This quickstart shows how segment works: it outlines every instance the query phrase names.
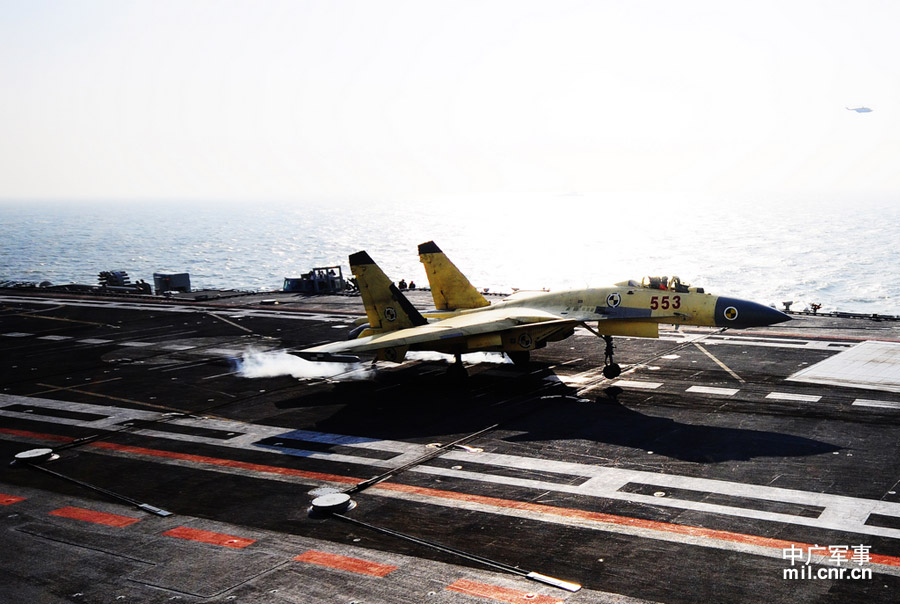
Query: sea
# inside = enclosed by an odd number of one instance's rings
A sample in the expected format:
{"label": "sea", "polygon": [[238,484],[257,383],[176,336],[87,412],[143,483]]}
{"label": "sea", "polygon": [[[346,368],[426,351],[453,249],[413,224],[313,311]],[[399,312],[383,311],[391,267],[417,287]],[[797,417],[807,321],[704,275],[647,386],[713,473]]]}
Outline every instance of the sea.
{"label": "sea", "polygon": [[133,283],[140,278],[152,283],[154,273],[189,273],[193,289],[280,290],[286,277],[297,277],[315,267],[339,265],[349,276],[348,255],[365,249],[393,280],[428,285],[416,252],[418,244],[434,240],[476,287],[495,293],[544,289],[555,290],[606,285],[647,276],[676,276],[711,293],[744,298],[782,308],[787,301],[798,311],[819,303],[823,310],[900,316],[900,200],[894,198],[752,195],[702,197],[683,194],[594,193],[562,193],[471,196],[414,200],[334,200],[215,202],[1,201],[0,282],[97,283],[99,271],[126,270]]}

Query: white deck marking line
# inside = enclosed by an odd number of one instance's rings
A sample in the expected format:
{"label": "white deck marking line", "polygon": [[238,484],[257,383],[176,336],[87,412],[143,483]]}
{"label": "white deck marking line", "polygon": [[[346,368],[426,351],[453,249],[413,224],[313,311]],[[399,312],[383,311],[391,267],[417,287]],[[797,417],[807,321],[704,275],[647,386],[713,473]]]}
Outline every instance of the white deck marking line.
{"label": "white deck marking line", "polygon": [[653,382],[647,382],[628,380],[618,380],[613,384],[622,387],[640,389],[655,389],[659,388],[664,384]]}
{"label": "white deck marking line", "polygon": [[[412,472],[463,479],[475,482],[574,494],[589,497],[618,500],[693,511],[900,539],[900,529],[866,525],[865,520],[873,513],[900,519],[900,503],[726,481],[502,454],[455,451],[444,454],[444,458],[478,470],[456,470],[425,465],[413,468]],[[135,431],[145,436],[231,448],[260,450],[259,441],[268,438],[303,440],[410,455],[422,453],[424,445],[283,428],[228,420],[177,417],[169,420],[171,424],[217,430],[239,435],[225,439],[198,436],[148,429]],[[159,418],[159,413],[138,410],[0,394],[0,416],[86,427],[109,428],[125,421]],[[620,491],[629,482],[669,488],[721,494],[731,497],[824,508],[819,517],[813,518],[778,512]],[[337,463],[388,468],[396,466],[397,459],[377,459],[349,454],[304,451],[303,456]],[[109,416],[100,420],[88,421],[4,410],[3,406],[16,403],[28,406],[65,410]],[[488,473],[495,467],[586,478],[585,482],[578,484],[504,476]],[[264,447],[272,453],[290,455],[291,451],[273,444]]]}
{"label": "white deck marking line", "polygon": [[868,340],[797,372],[785,379],[792,381],[895,392],[900,392],[900,343],[872,340]]}
{"label": "white deck marking line", "polygon": [[210,348],[205,351],[216,355],[230,357],[235,357],[240,356],[244,354],[245,350],[241,350],[225,348]]}
{"label": "white deck marking line", "polygon": [[187,361],[174,364],[160,368],[160,373],[172,372],[198,367],[209,364],[215,360],[212,359],[205,359],[201,360]]}
{"label": "white deck marking line", "polygon": [[[728,345],[746,347],[779,348],[790,349],[821,350],[831,350],[837,353],[844,348],[834,348],[838,346],[843,347],[848,343],[835,341],[794,339],[786,338],[781,341],[763,341],[755,340],[745,336],[732,336],[728,339],[704,339],[704,343],[708,346],[717,346]],[[659,340],[681,343],[686,343],[688,339],[680,337],[665,336],[661,334]]]}
{"label": "white deck marking line", "polygon": [[[531,520],[537,522],[548,523],[681,544],[735,552],[784,560],[784,546],[791,542],[779,538],[710,529],[682,524],[651,521],[602,513],[595,516],[568,508],[537,504],[522,506],[510,504],[505,499],[486,496],[459,497],[456,493],[450,497],[439,490],[427,489],[423,492],[384,482],[369,491],[371,495],[401,500]],[[117,457],[142,458],[155,463],[192,468],[201,467],[205,470],[226,474],[245,476],[302,485],[321,485],[323,481],[303,477],[224,465],[212,465],[187,459],[160,457],[156,455],[97,449],[92,453]],[[867,562],[866,567],[877,573],[900,576],[900,568],[889,563]],[[842,566],[829,556],[812,555],[811,564]],[[346,482],[339,482],[335,486],[346,486]]]}
{"label": "white deck marking line", "polygon": [[581,384],[588,383],[596,379],[597,375],[590,376],[583,374],[578,374],[569,376],[565,375],[557,375],[557,380],[566,384]]}
{"label": "white deck marking line", "polygon": [[724,388],[718,387],[696,386],[692,386],[685,391],[688,392],[724,396],[733,396],[739,392],[739,389]]}
{"label": "white deck marking line", "polygon": [[711,353],[698,342],[694,342],[694,346],[697,348],[707,356],[715,363],[740,383],[746,383],[746,381]]}
{"label": "white deck marking line", "polygon": [[20,332],[11,332],[2,334],[5,337],[21,338],[33,336],[35,334]]}
{"label": "white deck marking line", "polygon": [[[651,521],[602,513],[595,516],[568,508],[537,504],[522,506],[510,505],[507,500],[486,496],[459,497],[456,492],[450,497],[440,490],[426,489],[422,492],[389,483],[374,486],[369,493],[375,496],[479,512],[604,532],[760,556],[784,560],[784,546],[791,542],[779,538],[710,529],[682,524]],[[160,457],[155,455],[102,449],[95,449],[92,453],[117,457],[141,458],[159,464],[193,468],[200,467],[208,471],[303,485],[321,485],[323,481],[292,475],[268,472],[264,470],[208,464],[187,459]],[[888,563],[868,562],[865,567],[876,573],[900,576],[900,568]],[[813,555],[810,562],[819,565],[842,566],[829,556]],[[346,482],[339,482],[335,486],[346,486]]]}
{"label": "white deck marking line", "polygon": [[[175,304],[127,302],[114,302],[98,300],[85,300],[65,299],[43,300],[18,296],[0,296],[0,301],[25,303],[46,306],[61,305],[77,307],[99,308],[112,307],[117,309],[195,314],[210,312],[210,309],[202,306],[187,306]],[[340,316],[318,313],[312,313],[292,311],[284,311],[280,312],[271,310],[262,311],[252,310],[229,310],[217,309],[213,312],[219,315],[235,318],[242,317],[254,317],[323,322],[337,322],[350,323],[357,315]]]}
{"label": "white deck marking line", "polygon": [[806,395],[789,393],[773,392],[766,396],[767,399],[784,400],[802,402],[818,402],[823,397],[816,395]]}
{"label": "white deck marking line", "polygon": [[877,408],[900,409],[900,402],[896,401],[888,401],[864,399],[856,399],[851,405],[858,406]]}
{"label": "white deck marking line", "polygon": [[576,374],[566,375],[552,374],[556,379],[553,381],[558,381],[568,385],[570,384],[575,386],[586,385],[576,393],[580,396],[598,387],[606,382],[606,378],[602,375],[603,367],[594,367],[585,371]]}
{"label": "white deck marking line", "polygon": [[[746,542],[734,541],[706,535],[704,529],[700,529],[692,534],[670,531],[660,528],[654,528],[638,520],[631,526],[599,519],[581,518],[516,508],[475,501],[464,501],[456,498],[449,499],[421,494],[376,488],[369,492],[375,495],[428,504],[519,518],[562,525],[627,535],[688,545],[731,551],[783,560],[784,549],[762,544],[768,538],[764,537],[754,539],[752,535]],[[869,563],[865,565],[876,573],[900,576],[900,568],[886,564]],[[812,563],[821,565],[840,566],[840,564],[828,556],[812,556]]]}
{"label": "white deck marking line", "polygon": [[582,357],[577,357],[575,358],[571,358],[567,360],[557,363],[556,366],[563,366],[577,363],[584,360]]}
{"label": "white deck marking line", "polygon": [[[105,339],[97,339],[89,338],[85,339],[75,340],[79,343],[88,344],[101,344],[114,343],[118,346],[140,348],[145,347],[158,346],[156,342],[129,341],[121,342]],[[205,351],[215,356],[234,357],[240,356],[245,351],[236,349],[224,348],[210,348]],[[179,352],[198,348],[196,346],[173,344],[163,345],[158,348]],[[50,341],[63,341],[72,339],[71,336],[54,335],[38,336],[36,339]],[[9,337],[29,337],[35,335],[29,333],[13,332],[1,335]],[[211,313],[206,313],[221,319],[223,318]]]}
{"label": "white deck marking line", "polygon": [[239,373],[239,371],[230,371],[232,372],[228,372],[202,378],[200,378],[204,381],[215,379],[222,377],[233,375],[235,375]]}

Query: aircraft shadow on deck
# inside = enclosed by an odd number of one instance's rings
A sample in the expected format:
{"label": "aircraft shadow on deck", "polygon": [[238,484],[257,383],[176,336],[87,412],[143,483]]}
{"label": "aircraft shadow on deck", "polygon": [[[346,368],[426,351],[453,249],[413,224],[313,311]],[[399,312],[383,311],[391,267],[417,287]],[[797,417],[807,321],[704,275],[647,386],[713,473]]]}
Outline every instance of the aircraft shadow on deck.
{"label": "aircraft shadow on deck", "polygon": [[579,439],[653,452],[654,456],[662,456],[689,462],[708,463],[731,461],[746,461],[756,458],[800,457],[830,453],[840,450],[838,446],[805,437],[770,431],[686,423],[664,417],[647,415],[610,400],[607,404],[576,403],[566,401],[551,409],[544,410],[513,424],[510,428],[523,430],[522,434],[506,439],[513,442],[525,442]]}
{"label": "aircraft shadow on deck", "polygon": [[[304,429],[372,438],[401,440],[473,433],[496,423],[501,424],[500,430],[522,432],[504,439],[510,442],[536,442],[562,440],[583,440],[653,452],[657,456],[699,463],[709,463],[767,458],[800,457],[830,453],[840,450],[838,446],[805,437],[763,430],[724,427],[681,422],[670,418],[648,415],[627,407],[600,391],[597,401],[579,401],[575,389],[558,382],[548,389],[542,375],[527,374],[510,367],[475,375],[468,380],[455,380],[441,373],[390,376],[376,381],[340,383],[297,400],[283,402],[279,406],[341,405],[337,411]],[[535,397],[528,396],[538,388],[544,389]]]}

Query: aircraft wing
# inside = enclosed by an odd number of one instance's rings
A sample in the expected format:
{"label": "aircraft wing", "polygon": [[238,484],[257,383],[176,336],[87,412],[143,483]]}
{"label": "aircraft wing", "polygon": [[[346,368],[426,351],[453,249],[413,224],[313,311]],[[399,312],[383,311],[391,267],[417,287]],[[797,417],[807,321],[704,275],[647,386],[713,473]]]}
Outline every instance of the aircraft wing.
{"label": "aircraft wing", "polygon": [[536,323],[549,324],[577,324],[577,320],[564,318],[549,312],[528,308],[500,308],[500,309],[466,313],[428,324],[369,336],[353,340],[330,343],[299,351],[312,354],[350,352],[369,352],[387,348],[402,347],[415,347],[432,343],[446,343],[451,340],[508,330]]}

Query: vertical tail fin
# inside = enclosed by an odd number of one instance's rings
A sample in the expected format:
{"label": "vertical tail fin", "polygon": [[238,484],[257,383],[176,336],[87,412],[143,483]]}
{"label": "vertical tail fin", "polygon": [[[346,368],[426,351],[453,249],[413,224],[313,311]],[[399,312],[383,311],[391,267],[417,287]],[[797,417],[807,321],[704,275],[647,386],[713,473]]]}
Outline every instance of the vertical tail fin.
{"label": "vertical tail fin", "polygon": [[351,270],[357,280],[367,315],[370,328],[369,334],[376,332],[393,331],[426,324],[427,320],[422,316],[364,250],[350,255],[349,260]]}
{"label": "vertical tail fin", "polygon": [[420,261],[425,265],[426,274],[431,288],[436,309],[441,310],[469,309],[488,306],[489,302],[475,288],[432,240],[418,246]]}

